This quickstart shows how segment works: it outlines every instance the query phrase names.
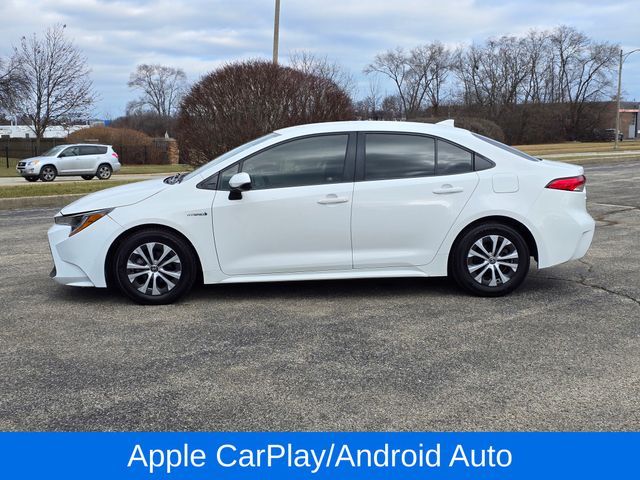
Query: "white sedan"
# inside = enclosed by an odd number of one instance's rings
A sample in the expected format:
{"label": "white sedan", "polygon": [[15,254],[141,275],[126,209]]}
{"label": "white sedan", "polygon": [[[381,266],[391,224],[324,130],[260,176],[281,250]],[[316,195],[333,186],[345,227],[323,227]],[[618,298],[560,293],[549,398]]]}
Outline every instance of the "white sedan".
{"label": "white sedan", "polygon": [[313,124],[282,129],[243,145],[186,174],[117,187],[91,194],[62,209],[48,233],[55,266],[51,276],[60,284],[88,287],[115,285],[136,302],[151,304],[169,303],[186,294],[197,279],[207,284],[222,283],[360,278],[452,276],[462,288],[476,295],[497,296],[511,292],[525,280],[532,256],[540,269],[583,257],[591,244],[595,223],[586,210],[585,176],[582,167],[535,158],[491,139],[454,127],[452,120],[437,124],[359,121]]}

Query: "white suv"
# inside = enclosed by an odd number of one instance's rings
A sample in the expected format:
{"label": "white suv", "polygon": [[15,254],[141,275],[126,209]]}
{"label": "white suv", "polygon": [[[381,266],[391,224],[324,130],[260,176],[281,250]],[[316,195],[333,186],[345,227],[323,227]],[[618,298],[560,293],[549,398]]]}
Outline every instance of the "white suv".
{"label": "white suv", "polygon": [[110,145],[83,144],[74,144],[70,145],[58,145],[39,156],[18,161],[17,170],[27,181],[34,182],[39,179],[46,183],[52,181],[58,176],[80,176],[86,180],[90,180],[95,176],[101,180],[110,179],[112,172],[119,172],[121,165],[117,154]]}

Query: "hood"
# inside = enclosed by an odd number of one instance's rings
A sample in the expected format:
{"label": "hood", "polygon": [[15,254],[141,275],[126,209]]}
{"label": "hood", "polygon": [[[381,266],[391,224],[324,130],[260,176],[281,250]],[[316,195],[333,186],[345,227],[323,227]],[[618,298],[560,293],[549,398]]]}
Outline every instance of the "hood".
{"label": "hood", "polygon": [[37,157],[32,157],[19,160],[19,161],[23,162],[21,161],[27,162],[37,160],[43,161],[44,160],[53,158],[54,157],[50,157],[36,156]]}
{"label": "hood", "polygon": [[106,189],[86,195],[65,207],[61,210],[61,214],[66,215],[95,210],[125,206],[137,203],[150,197],[171,186],[163,182],[163,179],[154,179],[115,187]]}

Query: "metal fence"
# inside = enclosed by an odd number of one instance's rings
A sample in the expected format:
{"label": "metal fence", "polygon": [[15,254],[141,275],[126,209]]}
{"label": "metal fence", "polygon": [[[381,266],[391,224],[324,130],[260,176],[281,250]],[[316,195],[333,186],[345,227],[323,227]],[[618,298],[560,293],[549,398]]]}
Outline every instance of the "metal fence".
{"label": "metal fence", "polygon": [[[23,159],[37,156],[58,145],[69,143],[64,139],[41,139],[39,145],[35,139],[12,139],[0,139],[0,154],[2,157],[2,163],[8,168],[15,168],[18,161]],[[121,164],[133,164],[137,165],[148,164],[169,164],[168,145],[165,143],[160,142],[149,145],[113,145],[113,150],[118,153]]]}
{"label": "metal fence", "polygon": [[125,164],[143,165],[146,164],[169,164],[168,152],[166,144],[153,144],[151,145],[113,145],[113,149],[119,155],[120,163]]}

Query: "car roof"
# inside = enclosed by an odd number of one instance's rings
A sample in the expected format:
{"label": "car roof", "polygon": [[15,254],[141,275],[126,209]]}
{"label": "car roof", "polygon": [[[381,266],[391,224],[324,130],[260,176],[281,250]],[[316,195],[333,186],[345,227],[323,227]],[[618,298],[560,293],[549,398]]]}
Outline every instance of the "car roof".
{"label": "car roof", "polygon": [[110,145],[104,144],[86,143],[79,143],[77,144],[72,144],[75,146],[95,146],[106,147],[110,147]]}
{"label": "car roof", "polygon": [[107,147],[111,147],[111,145],[105,144],[85,143],[75,143],[71,144],[61,144],[56,146],[60,146],[71,147],[78,146],[92,146]]}
{"label": "car roof", "polygon": [[449,120],[439,123],[410,122],[404,121],[383,121],[364,120],[360,121],[347,121],[316,123],[294,126],[281,129],[274,131],[279,134],[292,137],[320,133],[342,132],[349,131],[366,131],[420,133],[449,138],[457,137],[461,138],[473,135],[467,130],[459,128],[453,126],[453,120]]}

